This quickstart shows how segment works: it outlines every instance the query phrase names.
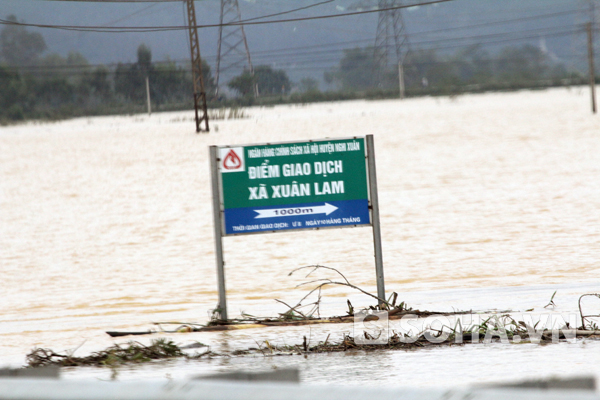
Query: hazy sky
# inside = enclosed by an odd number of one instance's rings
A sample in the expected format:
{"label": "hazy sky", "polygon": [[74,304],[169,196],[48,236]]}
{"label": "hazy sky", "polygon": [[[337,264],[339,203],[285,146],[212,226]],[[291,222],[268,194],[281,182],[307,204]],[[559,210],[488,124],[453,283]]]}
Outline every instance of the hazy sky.
{"label": "hazy sky", "polygon": [[[297,80],[303,76],[321,75],[324,68],[337,64],[343,48],[373,46],[377,25],[377,13],[358,16],[246,27],[248,42],[255,64],[267,64],[288,70]],[[500,32],[520,31],[537,28],[572,26],[583,17],[577,13],[530,21],[486,26],[485,22],[501,21],[577,9],[587,4],[582,0],[457,0],[435,6],[425,6],[403,12],[411,43],[457,37],[465,37]],[[0,18],[14,13],[19,19],[31,23],[114,26],[187,25],[184,5],[181,1],[161,3],[111,3],[28,0],[0,0]],[[189,55],[187,31],[140,33],[103,33],[64,31],[51,29],[35,29],[44,35],[49,51],[65,55],[70,51],[80,51],[92,64],[135,61],[137,47],[143,42],[152,49],[154,61],[168,58],[187,61]],[[319,0],[243,0],[240,4],[243,19],[271,14],[319,2]],[[375,4],[375,0],[337,0],[337,1],[283,16],[296,17],[341,13],[358,5]],[[219,22],[220,0],[196,1],[197,24],[213,24]],[[217,50],[218,28],[199,29],[202,55],[213,66]],[[572,37],[547,37],[545,42],[551,52],[572,52]],[[481,26],[462,31],[439,32],[441,28],[477,25]],[[329,43],[339,43],[336,49],[328,54],[327,48],[322,46]],[[432,29],[439,31],[431,34],[418,34]],[[529,40],[534,43],[540,43],[541,36]],[[314,55],[310,54],[310,46],[316,46]],[[284,49],[306,47],[297,51]]]}

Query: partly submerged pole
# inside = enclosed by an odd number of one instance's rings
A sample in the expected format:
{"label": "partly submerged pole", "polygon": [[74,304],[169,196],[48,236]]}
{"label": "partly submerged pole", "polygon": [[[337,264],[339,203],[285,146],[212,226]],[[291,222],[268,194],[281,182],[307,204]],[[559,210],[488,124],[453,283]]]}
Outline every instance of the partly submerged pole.
{"label": "partly submerged pole", "polygon": [[151,102],[150,93],[149,82],[149,78],[150,77],[146,76],[146,86],[147,100],[147,104],[148,114],[150,117],[151,113]]}
{"label": "partly submerged pole", "polygon": [[588,50],[589,72],[589,77],[591,94],[592,112],[595,114],[597,111],[596,105],[595,82],[595,71],[594,60],[592,23],[587,23],[588,45]]}
{"label": "partly submerged pole", "polygon": [[399,62],[398,65],[399,85],[399,95],[400,99],[404,99],[405,97],[405,82],[403,66],[402,62]]}
{"label": "partly submerged pole", "polygon": [[381,240],[380,220],[377,185],[375,161],[374,144],[373,135],[366,135],[366,136],[368,171],[369,185],[371,206],[371,211],[374,245],[375,260],[377,283],[377,296],[380,300],[379,303],[380,307],[384,305],[386,300],[384,277]]}
{"label": "partly submerged pole", "polygon": [[226,297],[224,265],[222,239],[221,205],[220,200],[219,174],[218,165],[219,161],[218,156],[218,148],[215,146],[210,146],[209,150],[212,185],[213,207],[214,234],[216,258],[217,276],[219,296],[219,302],[217,308],[221,320],[227,320],[228,318]]}

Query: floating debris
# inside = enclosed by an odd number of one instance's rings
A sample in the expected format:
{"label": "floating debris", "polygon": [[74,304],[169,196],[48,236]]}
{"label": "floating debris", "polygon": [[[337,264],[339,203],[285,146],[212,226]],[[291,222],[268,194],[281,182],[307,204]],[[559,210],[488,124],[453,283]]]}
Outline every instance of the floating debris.
{"label": "floating debris", "polygon": [[[305,335],[301,344],[278,346],[266,340],[254,347],[219,353],[212,352],[209,347],[199,343],[192,346],[180,347],[169,339],[154,339],[149,347],[137,342],[129,342],[127,346],[114,345],[103,351],[97,352],[85,357],[74,357],[73,355],[59,354],[49,349],[34,349],[27,357],[28,367],[40,367],[52,365],[63,366],[104,366],[113,368],[124,364],[148,362],[154,360],[179,358],[192,359],[245,356],[260,354],[266,357],[273,356],[286,356],[341,352],[354,350],[369,351],[398,350],[410,350],[422,348],[496,342],[507,343],[522,343],[549,344],[582,337],[600,339],[600,330],[593,331],[567,328],[554,330],[535,329],[522,321],[516,321],[507,315],[490,317],[481,324],[472,326],[465,330],[460,329],[444,330],[429,329],[414,336],[393,332],[383,343],[366,331],[359,337],[343,334],[342,340],[337,342],[330,341],[330,335],[322,342],[312,345]],[[207,347],[207,351],[189,356],[183,349]]]}
{"label": "floating debris", "polygon": [[[351,288],[375,299],[379,304],[366,308],[373,311],[382,310],[387,311],[389,319],[400,319],[407,315],[415,315],[419,317],[426,317],[434,315],[457,315],[472,314],[473,310],[448,312],[436,311],[426,311],[414,310],[404,302],[397,303],[398,293],[393,292],[389,299],[381,299],[374,295],[353,284],[338,270],[334,268],[320,265],[312,265],[295,269],[288,274],[290,276],[299,271],[309,270],[306,279],[317,270],[333,271],[341,277],[342,281],[337,281],[327,278],[316,279],[296,285],[300,287],[314,283],[318,285],[312,289],[293,306],[277,298],[275,301],[288,307],[287,311],[280,313],[278,317],[259,317],[247,314],[242,314],[242,318],[237,318],[225,320],[220,319],[218,309],[213,310],[211,319],[206,325],[184,322],[154,322],[159,329],[135,332],[127,332],[107,331],[106,333],[112,337],[118,337],[130,335],[142,335],[158,333],[200,332],[234,330],[267,327],[272,326],[295,326],[315,324],[353,323],[355,311],[351,303],[347,300],[348,308],[347,315],[322,318],[320,314],[321,291],[323,287],[330,285],[345,286]],[[318,294],[316,301],[306,304],[302,304],[314,293]],[[162,325],[179,325],[174,329],[163,329]],[[486,311],[482,313],[503,313],[510,312],[510,310],[502,311]],[[309,311],[301,311],[306,308]]]}
{"label": "floating debris", "polygon": [[26,358],[28,367],[40,367],[54,365],[69,367],[76,366],[92,365],[99,366],[110,366],[129,363],[141,363],[159,359],[182,357],[187,355],[174,342],[168,339],[161,338],[152,341],[149,346],[133,341],[124,346],[117,344],[110,347],[105,350],[93,353],[86,357],[77,357],[67,354],[59,354],[49,349],[39,348],[34,349]]}

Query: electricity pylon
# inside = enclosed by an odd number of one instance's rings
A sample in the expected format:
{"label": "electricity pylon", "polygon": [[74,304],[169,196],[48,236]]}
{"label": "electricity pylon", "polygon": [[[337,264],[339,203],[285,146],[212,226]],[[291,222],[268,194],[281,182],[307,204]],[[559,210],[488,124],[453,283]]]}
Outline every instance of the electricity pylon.
{"label": "electricity pylon", "polygon": [[200,54],[200,48],[196,20],[194,0],[186,0],[188,21],[192,67],[193,90],[196,128],[198,134],[201,130],[202,121],[205,125],[204,131],[208,132],[209,130],[206,93],[204,87],[204,83],[202,69],[202,62]]}
{"label": "electricity pylon", "polygon": [[402,14],[400,9],[394,8],[402,5],[402,0],[379,0],[378,4],[378,8],[386,11],[380,11],[378,21],[374,52],[374,57],[376,72],[376,81],[379,86],[382,86],[383,74],[393,68],[398,68],[400,91],[400,97],[404,97],[404,81],[403,64],[409,49],[409,43]]}
{"label": "electricity pylon", "polygon": [[[218,96],[220,82],[226,77],[230,77],[238,71],[242,71],[246,68],[253,75],[254,73],[249,49],[243,25],[239,25],[241,17],[238,0],[221,0],[221,8],[218,47],[217,55],[216,82],[216,91],[215,96]],[[254,95],[257,96],[257,89],[255,85],[254,90]]]}

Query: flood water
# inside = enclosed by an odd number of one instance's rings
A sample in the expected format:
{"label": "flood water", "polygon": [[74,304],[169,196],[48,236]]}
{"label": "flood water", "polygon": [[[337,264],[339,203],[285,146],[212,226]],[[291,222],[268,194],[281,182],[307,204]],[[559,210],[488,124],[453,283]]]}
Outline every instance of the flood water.
{"label": "flood water", "polygon": [[[105,330],[147,330],[160,321],[206,322],[217,301],[208,152],[208,146],[374,135],[380,200],[386,290],[415,308],[444,311],[458,309],[576,313],[579,295],[600,290],[600,117],[590,115],[588,90],[577,88],[544,91],[379,101],[358,101],[245,109],[246,119],[213,121],[211,134],[195,135],[191,112],[131,116],[83,118],[53,123],[34,123],[0,128],[0,366],[23,366],[27,352],[38,346],[82,356],[132,338],[110,339]],[[118,379],[181,378],[227,370],[262,370],[291,366],[301,368],[303,382],[419,386],[454,386],[535,377],[593,374],[600,378],[600,342],[579,339],[576,343],[547,345],[491,343],[420,350],[277,357],[240,357],[193,361],[173,361],[122,368]],[[303,297],[308,287],[295,287],[306,280],[302,274],[287,275],[294,268],[316,264],[337,268],[354,284],[376,293],[372,236],[369,227],[228,237],[224,241],[230,318],[242,315],[275,316],[287,309],[273,299],[292,303]],[[161,334],[183,345],[198,340],[216,351],[250,347],[266,339],[275,344],[301,344],[303,335],[316,342],[352,333],[352,324],[254,329],[233,332]],[[321,316],[345,314],[347,297],[356,308],[372,304],[371,299],[342,286],[323,290]],[[109,377],[110,370],[78,367],[64,372],[65,378]],[[544,308],[554,291],[556,307]],[[600,302],[589,305],[600,313]],[[152,336],[135,338],[148,343]]]}

